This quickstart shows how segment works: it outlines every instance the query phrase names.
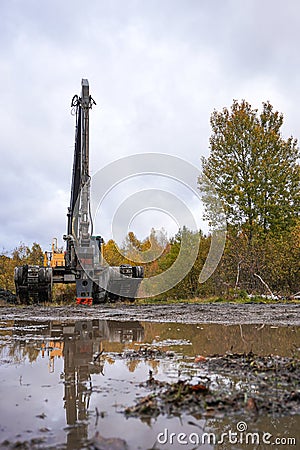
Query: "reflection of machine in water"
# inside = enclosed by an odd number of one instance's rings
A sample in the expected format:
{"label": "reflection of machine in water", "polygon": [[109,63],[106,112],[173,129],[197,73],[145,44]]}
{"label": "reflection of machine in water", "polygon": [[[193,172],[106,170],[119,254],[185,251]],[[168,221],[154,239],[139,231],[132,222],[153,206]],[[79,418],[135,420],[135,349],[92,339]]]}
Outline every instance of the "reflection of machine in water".
{"label": "reflection of machine in water", "polygon": [[65,327],[64,334],[64,351],[63,349],[64,363],[65,395],[64,397],[66,412],[67,425],[74,425],[77,420],[83,420],[87,419],[87,413],[91,391],[91,372],[95,373],[103,371],[98,359],[97,365],[91,365],[94,353],[100,350],[101,344],[100,338],[97,328],[94,333],[92,322],[76,322],[74,326]]}
{"label": "reflection of machine in water", "polygon": [[120,343],[137,342],[141,342],[144,337],[144,329],[140,323],[135,321],[125,322],[98,320],[89,320],[65,324],[52,322],[50,326],[50,333],[52,338],[60,338],[60,341],[53,341],[53,345],[52,352],[61,349],[64,360],[64,372],[63,374],[65,386],[64,399],[64,404],[66,411],[66,421],[70,428],[67,440],[67,449],[72,449],[81,448],[81,443],[83,439],[87,439],[87,423],[90,398],[92,391],[92,385],[91,374],[96,373],[103,373],[104,362],[100,355],[103,350],[103,341]]}
{"label": "reflection of machine in water", "polygon": [[103,337],[103,340],[107,340],[110,342],[118,342],[122,343],[137,342],[142,342],[144,338],[144,329],[140,322],[130,321],[123,322],[117,321],[106,321],[102,320],[104,321],[99,321],[99,328]]}

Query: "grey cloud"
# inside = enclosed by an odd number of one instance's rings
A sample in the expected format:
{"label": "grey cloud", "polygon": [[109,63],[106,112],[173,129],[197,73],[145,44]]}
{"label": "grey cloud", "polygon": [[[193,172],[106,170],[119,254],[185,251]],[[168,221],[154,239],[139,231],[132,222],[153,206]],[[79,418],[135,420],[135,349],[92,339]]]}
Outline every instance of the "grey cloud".
{"label": "grey cloud", "polygon": [[0,208],[5,216],[0,225],[0,247],[11,248],[21,240],[27,243],[38,240],[46,247],[54,235],[61,236],[65,231],[65,215],[68,203],[74,140],[74,121],[69,112],[70,100],[75,93],[79,93],[81,77],[89,78],[92,94],[98,104],[91,113],[91,170],[93,174],[106,164],[123,156],[144,152],[159,152],[181,156],[198,167],[201,155],[208,153],[209,117],[213,109],[231,105],[233,98],[245,97],[256,107],[260,107],[262,101],[269,99],[273,105],[285,114],[285,133],[297,135],[299,130],[297,109],[299,93],[298,72],[299,64],[297,31],[299,27],[300,7],[296,0],[287,2],[275,1],[201,1],[157,0],[140,2],[136,0],[91,1],[87,3],[77,0],[42,2],[37,0],[13,1],[3,0],[0,4],[0,75],[1,93],[0,110],[1,132],[0,153],[1,157],[0,176],[1,189]]}

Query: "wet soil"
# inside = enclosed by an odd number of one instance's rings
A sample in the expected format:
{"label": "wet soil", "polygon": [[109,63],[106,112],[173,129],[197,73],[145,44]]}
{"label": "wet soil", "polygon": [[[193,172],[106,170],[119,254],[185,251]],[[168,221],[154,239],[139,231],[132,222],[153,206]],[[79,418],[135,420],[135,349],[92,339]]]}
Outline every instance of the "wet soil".
{"label": "wet soil", "polygon": [[0,288],[0,299],[1,301],[13,304],[15,304],[17,303],[17,299],[16,295],[11,292],[11,291]]}
{"label": "wet soil", "polygon": [[[183,432],[190,436],[208,431],[217,435],[229,429],[235,432],[240,422],[258,434],[270,433],[274,436],[293,437],[300,443],[300,336],[299,318],[300,304],[216,304],[122,305],[116,304],[90,307],[61,306],[57,307],[33,306],[19,307],[6,305],[0,308],[0,449],[10,450],[18,448],[35,450],[39,449],[72,450],[78,449],[109,450],[181,449],[182,444],[160,445],[158,438],[166,429],[169,434]],[[233,448],[206,444],[203,449]],[[195,449],[193,442],[183,448]]]}
{"label": "wet soil", "polygon": [[287,303],[266,304],[248,303],[244,304],[224,303],[198,304],[179,303],[177,304],[161,305],[157,304],[147,305],[129,305],[125,304],[85,306],[62,306],[56,307],[52,306],[48,307],[35,305],[36,306],[23,306],[19,307],[11,306],[4,306],[0,307],[0,320],[8,319],[53,320],[57,319],[64,320],[100,319],[125,321],[132,320],[159,322],[198,323],[245,324],[300,325],[300,304]]}
{"label": "wet soil", "polygon": [[[148,395],[140,398],[134,406],[125,409],[125,415],[146,419],[164,414],[177,416],[185,412],[197,418],[204,417],[226,418],[243,414],[247,416],[269,415],[273,417],[279,416],[300,414],[300,360],[296,358],[285,358],[271,355],[266,357],[255,355],[251,352],[247,354],[237,354],[215,355],[207,357],[200,355],[195,358],[195,362],[201,366],[201,372],[198,376],[172,383],[156,380],[151,370],[148,380],[141,385],[148,387],[150,391]],[[144,349],[139,353],[145,357],[151,357],[152,353],[147,353]],[[158,351],[159,358],[162,352]]]}

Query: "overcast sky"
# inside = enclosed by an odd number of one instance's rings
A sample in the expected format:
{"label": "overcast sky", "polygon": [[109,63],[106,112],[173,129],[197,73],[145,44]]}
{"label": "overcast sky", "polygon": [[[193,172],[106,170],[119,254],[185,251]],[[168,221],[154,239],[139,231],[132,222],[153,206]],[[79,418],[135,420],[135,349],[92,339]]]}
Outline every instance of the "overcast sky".
{"label": "overcast sky", "polygon": [[[278,1],[273,0],[90,0],[85,2],[76,0],[0,0],[0,72],[1,94],[0,106],[1,140],[0,249],[12,250],[20,241],[30,245],[37,240],[46,251],[55,235],[60,239],[66,230],[66,213],[69,202],[74,140],[74,118],[70,114],[70,101],[74,94],[80,94],[81,78],[89,78],[91,93],[97,104],[91,113],[90,135],[91,174],[121,157],[144,152],[158,152],[182,157],[200,169],[200,156],[209,154],[210,116],[213,110],[231,106],[233,99],[245,99],[259,109],[262,102],[268,100],[285,116],[284,135],[300,136],[298,115],[299,85],[299,46],[300,4],[297,0]],[[108,205],[98,232],[107,239],[111,236],[108,228],[110,211]],[[162,215],[154,225],[168,225]],[[145,220],[150,228],[151,218],[148,213]]]}

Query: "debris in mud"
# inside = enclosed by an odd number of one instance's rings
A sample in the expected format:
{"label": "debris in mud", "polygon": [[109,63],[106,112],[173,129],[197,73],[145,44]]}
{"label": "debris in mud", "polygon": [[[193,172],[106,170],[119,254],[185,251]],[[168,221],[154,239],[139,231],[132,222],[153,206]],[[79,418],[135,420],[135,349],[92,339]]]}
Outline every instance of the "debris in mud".
{"label": "debris in mud", "polygon": [[41,445],[46,441],[42,438],[33,438],[30,440],[10,442],[9,440],[5,440],[0,444],[2,449],[11,450],[19,449],[26,450],[37,450],[41,448]]}
{"label": "debris in mud", "polygon": [[105,438],[102,436],[97,432],[96,432],[95,436],[92,438],[89,444],[88,449],[91,450],[128,450],[128,447],[126,441],[122,439],[118,438]]}
{"label": "debris in mud", "polygon": [[0,300],[4,301],[8,303],[15,304],[17,303],[17,299],[16,295],[11,292],[11,291],[0,288]]}
{"label": "debris in mud", "polygon": [[150,359],[163,359],[167,357],[174,357],[175,353],[171,351],[163,351],[159,349],[151,347],[143,346],[145,347],[141,347],[137,350],[126,350],[126,351],[122,353],[122,357],[126,358],[127,359],[138,359],[142,358],[147,360]]}
{"label": "debris in mud", "polygon": [[180,380],[175,383],[162,382],[154,379],[153,375],[150,370],[149,378],[143,386],[151,388],[153,392],[147,396],[139,399],[136,405],[125,409],[125,415],[143,418],[156,417],[160,414],[166,414],[170,416],[179,415],[183,412],[199,417],[220,417],[238,414],[267,415],[279,416],[300,414],[300,363],[298,359],[273,356],[263,357],[257,356],[252,353],[246,354],[229,354],[222,356],[216,355],[200,361],[203,369],[203,376],[193,380]]}

